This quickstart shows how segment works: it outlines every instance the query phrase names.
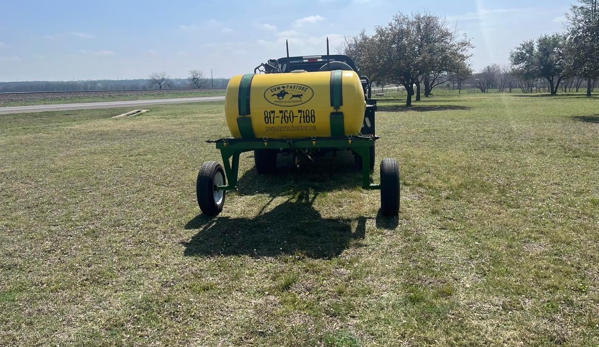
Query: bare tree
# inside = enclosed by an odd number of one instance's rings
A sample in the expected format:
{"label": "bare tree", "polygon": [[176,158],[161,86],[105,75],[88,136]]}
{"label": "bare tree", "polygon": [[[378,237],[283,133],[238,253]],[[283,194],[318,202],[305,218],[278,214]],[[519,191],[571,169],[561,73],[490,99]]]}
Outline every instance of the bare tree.
{"label": "bare tree", "polygon": [[160,89],[166,88],[166,87],[170,86],[171,82],[171,78],[163,71],[164,72],[155,72],[149,75],[149,84],[152,86],[156,86]]}
{"label": "bare tree", "polygon": [[473,72],[470,66],[466,62],[462,62],[456,66],[450,76],[450,80],[457,85],[459,93],[461,94],[463,83],[469,79]]}
{"label": "bare tree", "polygon": [[500,74],[500,68],[497,64],[493,64],[495,65],[486,66],[480,73],[473,75],[474,80],[477,87],[484,93],[488,92],[488,90],[493,88],[493,87],[497,86],[498,77]]}
{"label": "bare tree", "polygon": [[207,86],[208,82],[203,76],[203,72],[199,70],[193,70],[189,72],[190,74],[189,80],[190,80],[191,85],[196,87],[199,89],[205,88]]}
{"label": "bare tree", "polygon": [[576,76],[574,82],[575,92],[579,92],[579,90],[581,86],[584,81],[583,78],[577,77]]}
{"label": "bare tree", "polygon": [[535,85],[535,79],[533,78],[525,78],[519,77],[518,80],[518,87],[521,89],[522,93],[533,93],[533,89]]}
{"label": "bare tree", "polygon": [[509,71],[510,71],[509,67],[501,66],[500,67],[499,72],[497,76],[497,82],[498,92],[503,93],[507,87],[509,82]]}
{"label": "bare tree", "polygon": [[426,98],[432,95],[432,90],[437,86],[446,83],[449,79],[449,73],[445,72],[434,71],[429,74],[425,75],[422,80],[424,84],[424,94]]}

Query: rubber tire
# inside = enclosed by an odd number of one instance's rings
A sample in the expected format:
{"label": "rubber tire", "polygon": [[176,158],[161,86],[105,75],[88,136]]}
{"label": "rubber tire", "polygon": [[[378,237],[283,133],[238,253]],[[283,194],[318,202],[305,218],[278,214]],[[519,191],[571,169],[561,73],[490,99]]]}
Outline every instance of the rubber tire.
{"label": "rubber tire", "polygon": [[400,204],[400,173],[399,166],[396,160],[392,158],[385,158],[381,163],[380,169],[381,189],[381,211],[384,215],[391,216],[396,216],[399,214]]}
{"label": "rubber tire", "polygon": [[221,201],[215,201],[215,191],[217,175],[222,175],[222,184],[226,184],[226,176],[222,166],[218,162],[210,161],[203,164],[198,174],[196,188],[196,192],[198,204],[201,210],[205,215],[212,216],[216,216],[222,211],[225,201],[226,195],[226,191],[222,191],[223,195]]}
{"label": "rubber tire", "polygon": [[[370,170],[371,172],[374,168],[375,164],[375,146],[373,145],[370,149]],[[355,163],[358,169],[362,170],[362,160],[361,156],[356,153],[354,153],[354,157]]]}
{"label": "rubber tire", "polygon": [[256,169],[259,174],[270,174],[276,172],[277,160],[277,151],[270,149],[260,149],[254,151],[254,157],[255,165]]}

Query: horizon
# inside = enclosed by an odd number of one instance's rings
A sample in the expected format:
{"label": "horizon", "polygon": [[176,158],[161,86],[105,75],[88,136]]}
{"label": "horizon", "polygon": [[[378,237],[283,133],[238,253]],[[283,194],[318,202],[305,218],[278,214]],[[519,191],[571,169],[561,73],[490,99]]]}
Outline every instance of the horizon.
{"label": "horizon", "polygon": [[490,64],[505,65],[509,63],[509,52],[523,41],[564,30],[565,16],[572,4],[554,0],[544,2],[507,0],[500,5],[488,0],[471,0],[452,3],[434,0],[416,4],[409,3],[401,4],[388,0],[314,0],[309,2],[293,0],[282,3],[272,0],[260,0],[252,3],[227,0],[217,2],[181,0],[170,4],[155,1],[123,3],[111,0],[98,4],[64,0],[51,3],[36,1],[32,3],[7,3],[0,24],[0,82],[41,81],[80,81],[147,79],[150,73],[164,71],[173,79],[186,79],[190,70],[201,70],[208,79],[212,70],[214,78],[230,78],[236,75],[253,71],[254,67],[269,59],[285,56],[285,40],[289,40],[290,55],[317,55],[326,53],[326,36],[331,40],[331,54],[336,53],[344,37],[359,34],[362,30],[371,35],[377,25],[387,25],[398,12],[408,14],[426,11],[446,19],[449,25],[456,25],[475,45],[470,62],[475,72]]}
{"label": "horizon", "polygon": [[[36,83],[40,82],[63,83],[86,82],[113,81],[146,81],[150,80],[149,76],[144,78],[136,78],[114,79],[109,79],[105,78],[99,79],[74,80],[27,80],[5,81],[0,81],[0,84],[4,83],[8,84],[9,83]],[[190,77],[171,77],[167,77],[172,80],[188,80]],[[214,78],[214,80],[228,80],[231,78],[222,77]],[[210,77],[203,77],[204,80],[210,80]]]}

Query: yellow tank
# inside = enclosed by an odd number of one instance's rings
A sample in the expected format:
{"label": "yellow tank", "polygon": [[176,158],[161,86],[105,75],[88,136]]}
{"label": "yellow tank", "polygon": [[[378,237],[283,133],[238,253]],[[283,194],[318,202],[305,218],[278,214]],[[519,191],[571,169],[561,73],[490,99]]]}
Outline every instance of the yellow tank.
{"label": "yellow tank", "polygon": [[225,110],[227,123],[233,138],[262,138],[285,139],[358,135],[362,126],[366,105],[365,99],[359,76],[353,71],[334,70],[336,71],[280,73],[276,74],[249,74],[236,76],[231,79],[227,88]]}

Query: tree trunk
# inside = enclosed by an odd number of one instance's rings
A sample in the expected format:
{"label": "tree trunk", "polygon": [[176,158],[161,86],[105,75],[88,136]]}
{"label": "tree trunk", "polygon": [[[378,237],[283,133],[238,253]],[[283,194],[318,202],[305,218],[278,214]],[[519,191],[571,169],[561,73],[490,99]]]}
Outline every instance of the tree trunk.
{"label": "tree trunk", "polygon": [[416,85],[416,100],[414,101],[421,101],[421,89],[420,82],[417,82]]}
{"label": "tree trunk", "polygon": [[425,86],[424,95],[425,97],[429,97],[431,93],[431,87],[430,89],[431,84],[429,79],[428,77],[424,79],[424,88]]}
{"label": "tree trunk", "polygon": [[562,80],[562,77],[558,77],[557,81],[556,82],[554,95],[557,95],[558,89],[559,91],[559,86]]}
{"label": "tree trunk", "polygon": [[411,107],[412,105],[412,95],[414,94],[413,85],[410,83],[406,85],[405,86],[407,94],[406,107]]}
{"label": "tree trunk", "polygon": [[548,77],[546,78],[549,84],[550,94],[550,95],[554,95],[557,93],[554,93],[554,83],[553,78],[548,78]]}
{"label": "tree trunk", "polygon": [[589,77],[588,76],[587,83],[587,91],[586,95],[587,97],[591,97],[591,91],[592,85],[591,87],[592,81],[593,80]]}

